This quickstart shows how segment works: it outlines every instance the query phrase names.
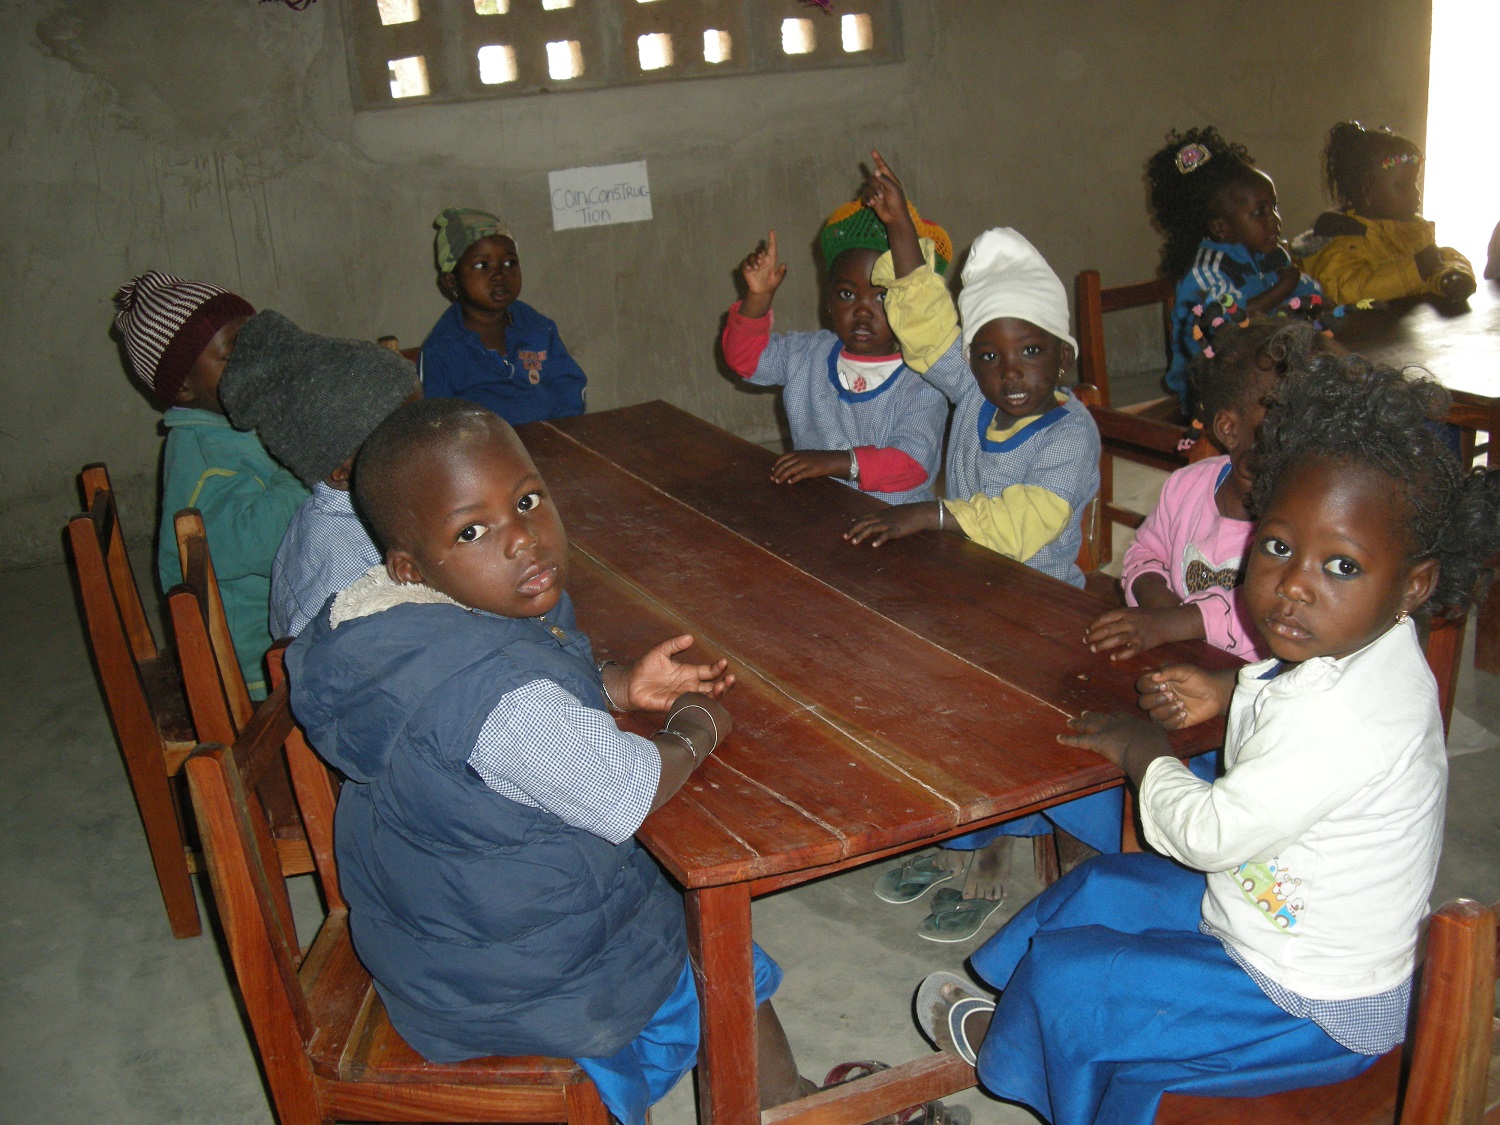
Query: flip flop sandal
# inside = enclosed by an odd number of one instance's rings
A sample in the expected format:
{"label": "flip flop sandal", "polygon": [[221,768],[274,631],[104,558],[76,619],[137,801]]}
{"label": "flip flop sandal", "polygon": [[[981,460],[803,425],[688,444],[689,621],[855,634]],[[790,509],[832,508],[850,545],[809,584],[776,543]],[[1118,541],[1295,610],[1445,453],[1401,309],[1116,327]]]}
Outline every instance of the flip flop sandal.
{"label": "flip flop sandal", "polygon": [[956,943],[966,941],[974,937],[988,919],[1002,904],[1003,899],[960,899],[953,901],[945,898],[942,902],[936,903],[934,909],[918,926],[918,936],[928,940],[943,943]]}
{"label": "flip flop sandal", "polygon": [[[978,1011],[994,1011],[995,1003],[973,995],[971,982],[951,972],[939,971],[931,974],[921,982],[914,998],[914,1007],[919,1027],[935,1047],[939,1045],[938,1025],[942,1021],[957,1055],[972,1066],[977,1061],[977,1049],[967,1041],[964,1031],[964,1020],[971,1014]],[[943,996],[943,987],[952,985],[963,991],[961,998],[952,1002]]]}
{"label": "flip flop sandal", "polygon": [[955,877],[955,872],[937,866],[938,851],[929,851],[913,856],[898,866],[882,873],[875,882],[874,893],[880,900],[894,904],[905,904],[917,900],[930,888]]}
{"label": "flip flop sandal", "polygon": [[[970,1125],[971,1115],[967,1107],[947,1106],[939,1099],[927,1103],[906,1108],[895,1114],[879,1119],[870,1125]],[[846,1061],[833,1067],[825,1077],[822,1089],[863,1078],[890,1068],[888,1064],[873,1060]]]}

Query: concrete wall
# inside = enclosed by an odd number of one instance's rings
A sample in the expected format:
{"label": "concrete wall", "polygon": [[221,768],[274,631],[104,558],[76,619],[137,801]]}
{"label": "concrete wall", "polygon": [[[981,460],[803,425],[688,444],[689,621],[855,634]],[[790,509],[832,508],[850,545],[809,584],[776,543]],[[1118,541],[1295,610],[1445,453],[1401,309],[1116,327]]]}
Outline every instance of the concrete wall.
{"label": "concrete wall", "polygon": [[[56,559],[80,464],[106,459],[121,491],[127,528],[144,537],[156,521],[157,413],[128,379],[110,330],[112,290],[149,267],[218,282],[321,333],[420,341],[443,307],[431,274],[430,219],[446,204],[500,209],[519,233],[529,301],[555,318],[589,376],[592,410],[661,397],[757,440],[775,435],[774,398],[737,389],[718,371],[713,344],[737,262],[767,227],[778,227],[793,268],[777,302],[781,328],[814,327],[817,303],[812,244],[820,219],[857,190],[860,162],[874,144],[892,161],[921,209],[946,225],[960,248],[989,225],[1013,225],[1029,235],[1064,278],[1091,264],[1111,283],[1148,276],[1158,247],[1144,210],[1143,160],[1169,127],[1211,122],[1246,144],[1278,182],[1287,227],[1300,230],[1323,205],[1317,178],[1321,137],[1332,120],[1352,115],[1421,137],[1425,117],[1429,5],[1411,0],[1273,0],[1258,5],[1091,0],[902,0],[907,59],[901,65],[353,113],[348,92],[340,3],[324,0],[303,12],[242,0],[23,0],[0,7],[0,288],[0,565]],[[648,159],[654,222],[551,233],[545,181],[551,168]]]}

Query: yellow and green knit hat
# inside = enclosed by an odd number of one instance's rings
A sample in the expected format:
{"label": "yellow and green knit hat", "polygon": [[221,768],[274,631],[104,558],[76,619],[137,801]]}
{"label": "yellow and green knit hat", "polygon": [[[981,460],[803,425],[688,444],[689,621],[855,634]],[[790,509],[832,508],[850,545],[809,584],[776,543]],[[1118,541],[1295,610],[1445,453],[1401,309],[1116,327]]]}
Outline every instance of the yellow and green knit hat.
{"label": "yellow and green knit hat", "polygon": [[[831,271],[834,263],[843,252],[853,249],[871,249],[882,253],[890,249],[885,226],[873,210],[857,199],[838,208],[827,220],[819,234],[825,269]],[[934,243],[937,273],[944,274],[953,256],[951,239],[943,228],[920,217],[915,207],[908,201],[907,208],[915,224],[919,238],[930,239]]]}

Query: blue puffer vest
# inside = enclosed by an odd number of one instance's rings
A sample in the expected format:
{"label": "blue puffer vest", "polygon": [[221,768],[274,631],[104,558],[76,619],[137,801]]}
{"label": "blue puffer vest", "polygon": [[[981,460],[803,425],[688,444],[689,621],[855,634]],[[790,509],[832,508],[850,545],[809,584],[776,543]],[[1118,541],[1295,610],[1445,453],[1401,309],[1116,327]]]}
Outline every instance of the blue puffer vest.
{"label": "blue puffer vest", "polygon": [[447,605],[403,604],[331,627],[326,609],[296,640],[287,655],[293,709],[319,754],[346,774],[336,816],[336,852],[356,950],[374,978],[395,1027],[415,1050],[437,1062],[501,1053],[604,1058],[634,1039],[675,986],[687,958],[682,899],[633,839],[618,846],[490,790],[466,762],[484,722],[502,695],[534,679],[552,679],[585,703],[605,708],[587,638],[578,631],[567,595],[546,619],[506,619]]}

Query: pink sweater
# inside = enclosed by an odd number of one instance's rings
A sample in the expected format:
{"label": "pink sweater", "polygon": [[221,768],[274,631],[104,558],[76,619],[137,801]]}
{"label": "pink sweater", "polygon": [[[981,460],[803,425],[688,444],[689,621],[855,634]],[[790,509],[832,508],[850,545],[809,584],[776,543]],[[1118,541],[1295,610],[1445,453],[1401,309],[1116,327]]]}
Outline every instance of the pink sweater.
{"label": "pink sweater", "polygon": [[1140,526],[1122,564],[1122,580],[1128,605],[1137,606],[1132,584],[1144,574],[1161,574],[1173,592],[1185,601],[1196,605],[1202,615],[1207,643],[1252,662],[1271,655],[1263,640],[1246,617],[1238,591],[1255,526],[1254,522],[1226,518],[1218,512],[1214,494],[1230,460],[1226,455],[1200,461],[1174,472],[1165,483],[1156,506]]}

